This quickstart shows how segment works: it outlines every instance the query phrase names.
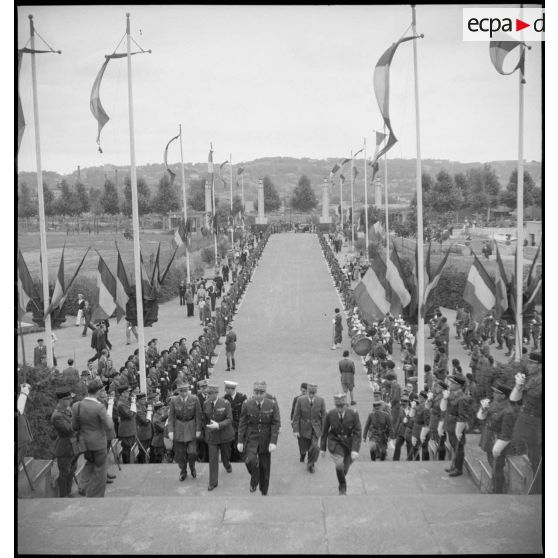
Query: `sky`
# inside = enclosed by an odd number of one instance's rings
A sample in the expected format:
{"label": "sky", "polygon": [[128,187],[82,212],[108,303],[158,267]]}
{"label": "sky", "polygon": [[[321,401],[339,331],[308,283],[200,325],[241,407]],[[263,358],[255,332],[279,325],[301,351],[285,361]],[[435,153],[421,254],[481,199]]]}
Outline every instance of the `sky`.
{"label": "sky", "polygon": [[[284,156],[317,158],[344,157],[361,148],[364,137],[370,145],[382,122],[373,89],[373,70],[380,55],[406,31],[412,19],[410,6],[39,6],[18,8],[17,43],[21,49],[29,38],[28,14],[33,14],[37,32],[55,49],[62,49],[62,54],[38,54],[37,63],[42,169],[67,173],[82,167],[107,164],[126,165],[130,163],[127,75],[126,59],[111,60],[101,85],[101,101],[110,118],[101,135],[102,155],[96,149],[97,124],[89,109],[90,89],[106,55],[112,53],[125,32],[126,12],[131,12],[131,35],[142,48],[153,52],[132,57],[133,104],[136,164],[162,163],[164,147],[182,123],[184,162],[206,162],[210,140],[214,148],[214,161],[224,161],[232,154],[233,163],[268,156]],[[417,30],[426,36],[417,42],[422,157],[467,162],[517,159],[518,101],[517,75],[498,75],[489,58],[488,43],[462,41],[462,5],[417,6]],[[416,154],[412,41],[400,46],[392,62],[390,107],[393,127],[399,141],[390,153],[391,157],[415,158]],[[533,43],[526,62],[524,159],[541,161],[541,43]],[[20,77],[20,92],[27,124],[18,159],[19,170],[36,170],[30,56],[25,54]],[[169,150],[169,163],[181,160],[177,141]],[[126,40],[117,51],[125,52]]]}

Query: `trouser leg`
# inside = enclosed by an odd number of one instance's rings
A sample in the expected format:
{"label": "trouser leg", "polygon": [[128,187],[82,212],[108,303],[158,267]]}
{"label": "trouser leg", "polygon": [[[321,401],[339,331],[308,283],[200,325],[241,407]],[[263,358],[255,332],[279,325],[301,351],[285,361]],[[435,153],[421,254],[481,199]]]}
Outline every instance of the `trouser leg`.
{"label": "trouser leg", "polygon": [[259,453],[259,462],[260,484],[260,490],[263,495],[267,494],[269,486],[270,477],[271,457],[271,453],[267,452]]}
{"label": "trouser leg", "polygon": [[70,493],[73,480],[73,475],[71,471],[71,468],[73,457],[69,456],[70,457],[57,457],[57,463],[59,474],[57,481],[58,489],[59,493],[59,497],[67,497]]}
{"label": "trouser leg", "polygon": [[505,477],[504,473],[505,459],[505,455],[500,455],[499,457],[495,458],[492,472],[493,484],[493,492],[496,494],[500,494],[504,493],[504,489]]}
{"label": "trouser leg", "polygon": [[173,445],[174,455],[175,460],[179,467],[181,473],[187,473],[187,452],[186,443],[184,442],[175,441]]}
{"label": "trouser leg", "polygon": [[254,450],[247,452],[245,462],[248,471],[251,477],[251,486],[257,487],[260,481],[260,471],[258,461],[258,455]]}
{"label": "trouser leg", "polygon": [[209,462],[209,486],[215,486],[218,484],[219,456],[219,445],[215,444],[208,444]]}
{"label": "trouser leg", "polygon": [[397,436],[395,444],[395,447],[393,457],[393,461],[400,461],[401,449],[404,442],[404,438],[401,436]]}
{"label": "trouser leg", "polygon": [[301,457],[305,457],[306,456],[307,448],[304,439],[299,436],[297,439],[299,450],[299,452]]}
{"label": "trouser leg", "polygon": [[311,441],[309,439],[308,459],[307,463],[308,467],[314,466],[318,459],[319,455],[318,439],[313,432]]}
{"label": "trouser leg", "polygon": [[129,464],[131,459],[131,449],[133,446],[135,439],[132,435],[131,437],[119,437],[122,449],[122,462],[125,464]]}
{"label": "trouser leg", "polygon": [[84,454],[86,458],[89,462],[91,473],[86,489],[86,497],[104,497],[106,486],[106,466],[107,452],[105,447],[104,449],[93,451],[89,451]]}

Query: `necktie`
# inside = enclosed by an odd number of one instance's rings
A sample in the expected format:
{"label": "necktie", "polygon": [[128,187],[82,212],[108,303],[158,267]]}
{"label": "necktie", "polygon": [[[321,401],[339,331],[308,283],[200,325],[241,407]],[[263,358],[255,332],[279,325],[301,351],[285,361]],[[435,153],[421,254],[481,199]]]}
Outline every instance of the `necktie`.
{"label": "necktie", "polygon": [[261,411],[262,403],[260,402],[258,402],[258,407],[260,412]]}
{"label": "necktie", "polygon": [[313,399],[308,400],[310,401],[310,405],[312,408],[313,403]]}
{"label": "necktie", "polygon": [[339,413],[339,418],[342,423],[343,418],[343,414],[341,413]]}

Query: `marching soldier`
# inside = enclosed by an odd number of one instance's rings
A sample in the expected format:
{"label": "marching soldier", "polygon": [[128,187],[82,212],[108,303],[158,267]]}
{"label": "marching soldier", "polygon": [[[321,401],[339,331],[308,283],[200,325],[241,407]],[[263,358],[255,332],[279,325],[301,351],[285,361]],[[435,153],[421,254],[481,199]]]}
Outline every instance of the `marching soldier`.
{"label": "marching soldier", "polygon": [[[198,447],[197,449],[198,461],[207,463],[209,460],[209,452],[207,444],[205,440],[206,439],[205,434],[203,422],[201,428],[202,434],[198,440]],[[200,405],[200,409],[202,410],[207,400],[207,393],[208,379],[202,379],[197,382],[198,391],[197,395]]]}
{"label": "marching soldier", "polygon": [[218,485],[219,453],[221,454],[221,460],[227,472],[232,474],[232,468],[230,462],[230,451],[231,443],[234,439],[235,435],[232,423],[232,412],[230,403],[225,399],[217,397],[219,389],[217,384],[208,384],[207,391],[208,396],[203,408],[203,419],[209,451],[209,480],[208,491],[214,490]]}
{"label": "marching soldier", "polygon": [[189,384],[181,384],[177,387],[179,395],[172,398],[169,405],[168,428],[169,438],[173,443],[173,447],[176,461],[180,469],[179,481],[184,481],[187,477],[187,465],[189,465],[192,477],[196,479],[197,473],[195,468],[196,456],[197,452],[196,445],[196,440],[201,437],[202,415],[200,403],[198,399],[189,393]]}
{"label": "marching soldier", "polygon": [[307,469],[310,473],[314,473],[314,468],[319,455],[319,443],[322,432],[322,426],[326,413],[325,400],[317,395],[317,384],[307,383],[307,395],[302,395],[297,398],[295,406],[294,415],[292,420],[293,434],[297,439],[301,455],[308,453]]}
{"label": "marching soldier", "polygon": [[236,391],[238,383],[233,381],[228,380],[224,382],[225,390],[224,398],[230,403],[232,412],[232,422],[235,435],[233,443],[231,445],[230,462],[242,462],[242,457],[237,448],[239,423],[242,405],[247,398],[245,394],[240,393]]}
{"label": "marching soldier", "polygon": [[237,448],[240,453],[245,452],[245,463],[251,477],[250,484],[250,492],[255,492],[259,484],[262,495],[267,495],[269,486],[271,458],[271,454],[276,448],[279,431],[281,426],[279,408],[275,401],[265,397],[267,389],[266,382],[256,382],[253,389],[254,397],[244,402],[240,417]]}
{"label": "marching soldier", "polygon": [[391,414],[381,409],[385,404],[380,400],[373,400],[373,410],[368,416],[363,431],[363,442],[369,441],[369,448],[371,460],[375,462],[378,455],[381,461],[384,461],[386,457],[388,440],[394,436],[391,420]]}
{"label": "marching soldier", "polygon": [[334,350],[338,348],[337,345],[341,346],[342,340],[342,332],[343,330],[342,319],[339,308],[335,308],[335,313],[334,317],[332,321],[333,325],[333,345],[330,349]]}
{"label": "marching soldier", "polygon": [[346,476],[353,461],[358,458],[361,440],[362,430],[358,412],[347,407],[345,394],[341,393],[334,396],[335,409],[330,410],[325,417],[320,447],[322,457],[325,457],[326,445],[334,462],[338,481],[339,495],[346,495]]}

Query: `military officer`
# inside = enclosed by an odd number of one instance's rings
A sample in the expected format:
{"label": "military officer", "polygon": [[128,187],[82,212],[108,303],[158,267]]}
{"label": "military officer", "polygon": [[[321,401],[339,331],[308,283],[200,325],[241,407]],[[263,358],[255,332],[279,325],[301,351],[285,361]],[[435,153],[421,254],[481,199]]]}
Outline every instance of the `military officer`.
{"label": "military officer", "polygon": [[203,420],[209,451],[209,480],[208,491],[212,491],[218,484],[219,452],[221,455],[221,460],[227,472],[232,474],[232,467],[230,463],[230,451],[231,443],[234,439],[235,435],[234,429],[232,423],[232,411],[230,402],[225,399],[218,397],[219,386],[214,383],[210,383],[207,388],[207,394],[208,396],[203,408]]}
{"label": "military officer", "polygon": [[437,445],[436,454],[438,460],[444,460],[446,452],[445,442],[446,440],[446,434],[443,427],[443,420],[442,413],[440,406],[443,391],[448,389],[448,384],[443,380],[437,379],[432,386],[432,390],[428,394],[426,406],[430,411],[430,421],[429,428],[431,437]]}
{"label": "military officer", "polygon": [[166,418],[164,415],[163,410],[164,405],[162,401],[157,401],[153,403],[154,413],[152,418],[153,436],[151,442],[151,450],[152,457],[151,461],[154,463],[161,463],[164,453],[164,433]]}
{"label": "military officer", "polygon": [[245,394],[240,393],[236,391],[238,383],[230,380],[224,382],[225,393],[224,398],[230,403],[232,412],[233,427],[235,434],[231,447],[230,462],[242,462],[242,457],[237,448],[238,438],[238,430],[242,405],[247,398]]}
{"label": "military officer", "polygon": [[389,438],[393,438],[394,436],[391,420],[391,414],[381,409],[385,402],[379,400],[373,400],[373,411],[368,415],[363,432],[363,442],[369,441],[369,447],[371,460],[375,462],[377,455],[383,462],[387,454],[387,446]]}
{"label": "military officer", "polygon": [[47,348],[43,343],[44,339],[37,339],[37,345],[34,349],[34,366],[46,365],[47,360]]}
{"label": "military officer", "polygon": [[412,459],[416,461],[422,460],[427,462],[429,459],[428,444],[430,428],[430,410],[426,404],[429,394],[425,391],[421,391],[418,395],[419,401],[414,410],[414,417],[411,442],[412,446]]}
{"label": "military officer", "polygon": [[[300,394],[295,396],[293,399],[291,410],[290,419],[292,424],[297,400],[302,396],[306,395],[307,391],[307,382],[302,382],[300,386]],[[306,457],[306,453],[303,449],[303,443],[299,435],[298,440],[300,458],[300,462],[304,462]]]}
{"label": "military officer", "polygon": [[330,348],[333,350],[338,348],[337,345],[341,345],[342,341],[342,333],[343,329],[342,322],[342,317],[339,308],[335,308],[333,321],[333,328],[334,332],[333,337],[333,346]]}
{"label": "military officer", "polygon": [[[202,420],[202,434],[198,440],[198,447],[197,449],[198,461],[206,463],[209,461],[209,453],[208,446],[206,440],[205,431]],[[208,379],[202,379],[197,382],[198,391],[197,396],[200,404],[200,408],[202,411],[207,400],[207,393]]]}
{"label": "military officer", "polygon": [[147,398],[146,394],[142,392],[137,395],[137,399],[136,406],[137,406],[136,421],[137,440],[139,441],[138,448],[139,452],[137,462],[142,464],[149,461],[149,457],[148,453],[153,435],[153,430],[151,421],[153,409],[152,405],[147,403]]}
{"label": "military officer", "polygon": [[118,435],[122,448],[122,460],[124,464],[129,464],[131,459],[131,450],[136,440],[137,430],[136,420],[137,406],[136,396],[132,394],[132,389],[128,386],[122,392],[118,400],[117,407],[117,412],[119,420],[118,429]]}
{"label": "military officer", "polygon": [[232,364],[232,370],[235,370],[235,356],[237,336],[233,329],[232,324],[227,324],[227,331],[225,343],[227,367],[226,371],[231,371],[231,362]]}
{"label": "military officer", "polygon": [[70,497],[73,480],[77,465],[78,455],[74,455],[71,440],[75,437],[76,433],[72,426],[72,414],[71,409],[72,395],[67,386],[61,386],[56,389],[57,405],[51,417],[51,422],[56,432],[57,436],[54,447],[54,455],[56,458],[59,472],[57,484],[60,497]]}
{"label": "military officer", "polygon": [[254,397],[244,402],[240,417],[237,448],[240,453],[245,452],[245,463],[251,477],[250,484],[250,492],[255,492],[259,485],[262,495],[267,495],[269,487],[271,458],[271,453],[276,450],[279,431],[281,425],[279,409],[277,402],[266,397],[267,386],[265,382],[255,382],[253,390]]}
{"label": "military officer", "polygon": [[451,466],[445,470],[451,477],[463,475],[464,452],[464,448],[466,440],[465,434],[466,424],[468,417],[465,396],[463,390],[466,380],[461,376],[455,375],[451,375],[447,377],[449,390],[444,390],[440,404],[441,411],[445,413],[444,429],[448,436],[448,439],[453,449],[453,458]]}
{"label": "military officer", "polygon": [[171,398],[169,406],[168,427],[169,438],[173,443],[173,447],[176,461],[180,469],[179,481],[184,481],[187,476],[187,465],[189,465],[192,477],[196,478],[197,474],[195,466],[197,451],[196,444],[196,440],[201,437],[202,421],[202,414],[200,402],[197,398],[189,393],[190,386],[184,383],[177,386],[179,395]]}
{"label": "military officer", "polygon": [[361,440],[362,430],[358,412],[346,406],[346,394],[340,393],[334,396],[335,409],[330,410],[326,415],[324,422],[320,448],[322,457],[325,457],[326,445],[334,462],[339,486],[339,495],[346,495],[346,476],[353,461],[358,458]]}
{"label": "military officer", "polygon": [[317,395],[317,384],[307,383],[307,394],[299,396],[296,402],[294,414],[292,422],[293,433],[298,442],[301,455],[308,453],[307,469],[309,473],[314,473],[314,468],[319,455],[319,443],[322,432],[322,426],[326,413],[325,400]]}

